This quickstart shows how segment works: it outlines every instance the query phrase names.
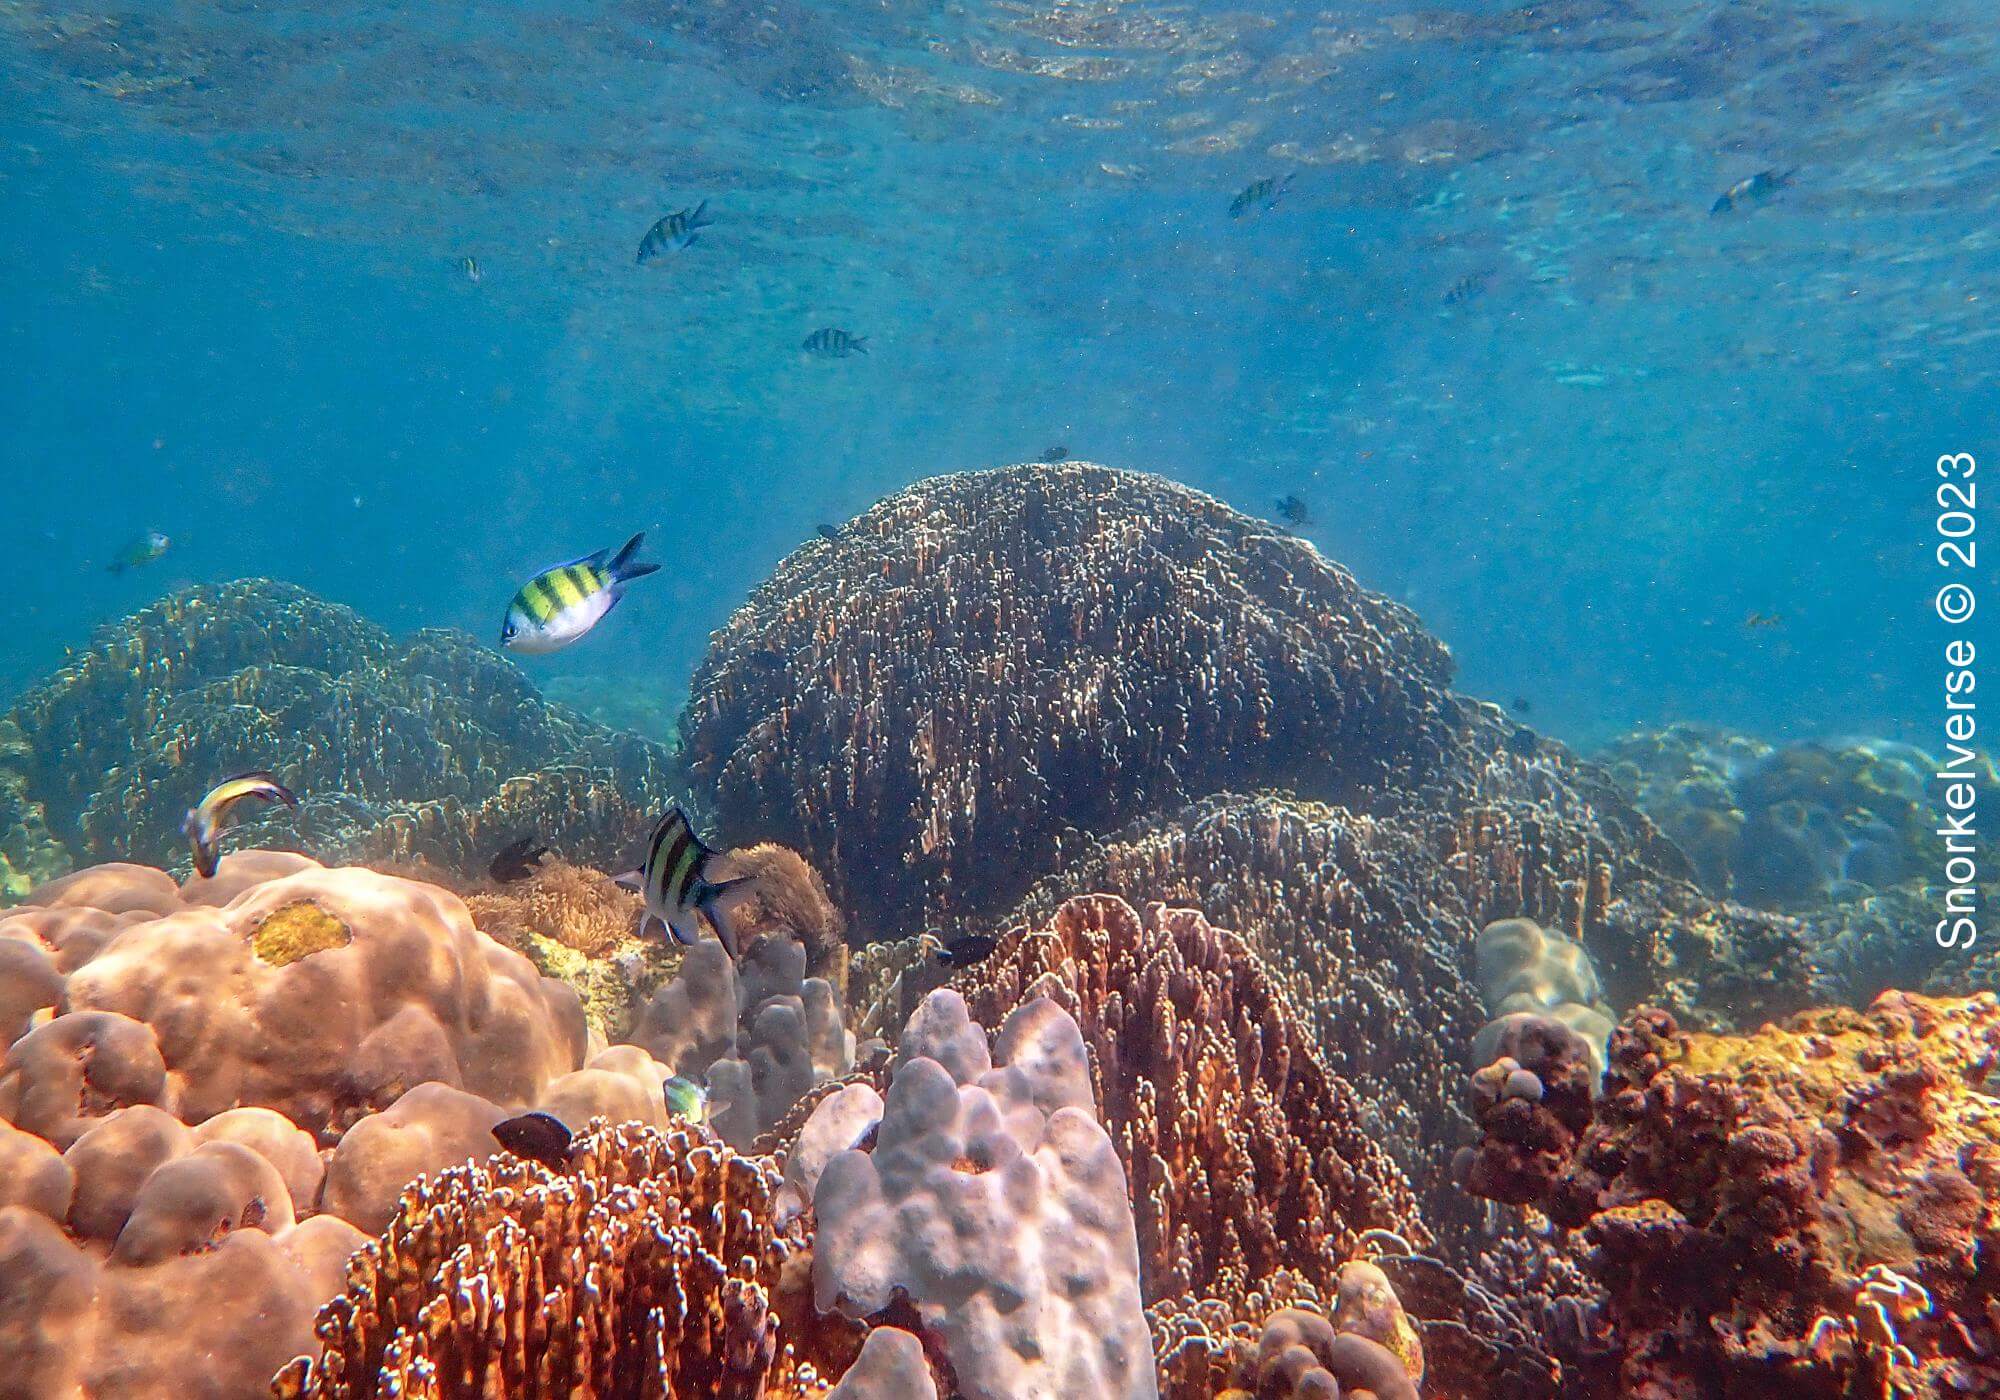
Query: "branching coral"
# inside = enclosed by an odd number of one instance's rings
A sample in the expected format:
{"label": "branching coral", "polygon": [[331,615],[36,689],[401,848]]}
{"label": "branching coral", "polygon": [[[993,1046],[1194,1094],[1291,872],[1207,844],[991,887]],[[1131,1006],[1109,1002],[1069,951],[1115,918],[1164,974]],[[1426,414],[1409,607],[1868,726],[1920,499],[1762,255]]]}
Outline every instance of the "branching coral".
{"label": "branching coral", "polygon": [[859,1331],[794,1308],[784,1295],[805,1240],[772,1227],[773,1172],[687,1130],[597,1124],[580,1137],[570,1168],[560,1176],[513,1158],[460,1167],[412,1185],[384,1236],[350,1263],[347,1289],[321,1313],[322,1352],[286,1368],[276,1393],[334,1400],[374,1396],[514,1394],[743,1400],[771,1395],[814,1395],[853,1358]]}
{"label": "branching coral", "polygon": [[1520,1151],[1507,1125],[1515,1100],[1480,1097],[1486,1135],[1469,1175],[1474,1184],[1502,1182],[1590,1240],[1622,1393],[1642,1396],[1700,1394],[1737,1384],[1774,1397],[1859,1393],[1966,1393],[2000,1386],[1993,1259],[2000,1248],[2000,1115],[1981,1085],[2000,1059],[2000,1003],[1991,995],[1940,1001],[1887,992],[1865,1013],[1821,1010],[1743,1037],[1684,1034],[1664,1012],[1639,1012],[1613,1035],[1605,1093],[1571,1144],[1554,1144],[1555,1169],[1526,1176],[1504,1165]]}
{"label": "branching coral", "polygon": [[873,935],[904,936],[941,915],[997,910],[1046,872],[1066,830],[1107,831],[1142,813],[1228,787],[1282,781],[1341,794],[1422,774],[1444,758],[1449,657],[1405,609],[1367,591],[1308,544],[1158,477],[1069,462],[932,478],[878,504],[829,541],[814,541],[793,554],[721,631],[697,674],[683,730],[691,776],[736,833],[786,840],[806,853]]}

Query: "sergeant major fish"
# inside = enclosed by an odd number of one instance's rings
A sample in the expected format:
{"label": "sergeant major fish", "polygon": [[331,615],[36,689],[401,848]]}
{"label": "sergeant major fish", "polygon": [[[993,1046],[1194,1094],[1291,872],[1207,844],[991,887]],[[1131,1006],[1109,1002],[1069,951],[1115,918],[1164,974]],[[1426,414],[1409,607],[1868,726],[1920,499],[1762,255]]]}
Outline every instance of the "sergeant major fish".
{"label": "sergeant major fish", "polygon": [[646,857],[640,869],[615,877],[620,886],[639,891],[644,897],[646,912],[640,923],[642,937],[651,922],[662,924],[675,942],[691,946],[699,941],[700,916],[705,916],[727,953],[734,959],[740,952],[737,936],[720,902],[728,893],[750,883],[750,876],[712,882],[707,877],[716,853],[697,838],[685,813],[676,805],[660,820],[649,839]]}
{"label": "sergeant major fish", "polygon": [[658,571],[660,565],[637,563],[634,558],[645,537],[643,532],[633,536],[613,557],[608,549],[543,571],[518,590],[507,611],[500,638],[501,647],[527,654],[546,654],[562,649],[584,636],[614,608],[630,582]]}
{"label": "sergeant major fish", "polygon": [[1762,203],[1780,190],[1789,186],[1797,172],[1796,168],[1782,172],[1770,170],[1761,171],[1731,186],[1719,196],[1711,207],[1711,217],[1730,212],[1746,204]]}
{"label": "sergeant major fish", "polygon": [[699,230],[710,226],[711,221],[704,219],[706,199],[691,209],[684,209],[667,214],[654,223],[642,239],[637,255],[637,262],[643,265],[673,252],[684,251],[698,242]]}
{"label": "sergeant major fish", "polygon": [[1240,219],[1258,207],[1267,212],[1275,208],[1281,197],[1287,192],[1297,172],[1292,172],[1280,177],[1264,177],[1247,186],[1234,197],[1229,206],[1229,218]]}
{"label": "sergeant major fish", "polygon": [[221,830],[233,806],[246,799],[281,803],[295,810],[299,806],[297,797],[267,772],[259,770],[244,773],[225,779],[207,793],[196,807],[188,810],[182,825],[183,835],[188,839],[196,872],[205,878],[214,876],[218,865],[218,843]]}
{"label": "sergeant major fish", "polygon": [[804,351],[820,358],[845,358],[854,353],[866,354],[866,337],[856,337],[839,327],[827,327],[816,331],[807,337],[801,346]]}

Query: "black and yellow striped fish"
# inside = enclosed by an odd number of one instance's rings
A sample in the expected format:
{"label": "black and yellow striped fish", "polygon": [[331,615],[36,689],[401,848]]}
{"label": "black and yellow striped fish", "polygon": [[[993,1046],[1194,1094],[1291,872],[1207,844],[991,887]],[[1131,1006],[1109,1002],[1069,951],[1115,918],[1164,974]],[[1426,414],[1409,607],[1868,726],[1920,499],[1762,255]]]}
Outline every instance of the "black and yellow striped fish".
{"label": "black and yellow striped fish", "polygon": [[868,354],[865,343],[868,337],[855,337],[843,329],[835,327],[827,327],[816,331],[805,339],[801,348],[808,353],[823,358],[844,358],[855,353]]}
{"label": "black and yellow striped fish", "polygon": [[632,537],[613,557],[608,549],[553,567],[538,574],[517,592],[507,611],[499,643],[505,648],[529,654],[546,654],[566,647],[590,631],[618,603],[628,582],[658,571],[660,565],[636,563],[634,558],[645,537],[643,532]]}
{"label": "black and yellow striped fish", "polygon": [[664,926],[675,941],[691,946],[699,940],[700,922],[696,915],[705,916],[732,959],[741,953],[736,934],[719,902],[726,894],[749,883],[750,876],[711,882],[705,876],[716,854],[696,837],[684,812],[676,805],[659,821],[649,840],[645,861],[640,869],[616,877],[618,883],[643,894],[646,912],[641,924],[641,934],[654,921]]}
{"label": "black and yellow striped fish", "polygon": [[698,242],[699,230],[709,226],[711,221],[705,219],[706,199],[696,206],[667,214],[654,223],[644,236],[638,250],[637,262],[642,265],[660,258],[670,252],[683,251]]}
{"label": "black and yellow striped fish", "polygon": [[195,871],[204,878],[213,877],[219,864],[218,843],[221,829],[231,810],[238,802],[247,799],[281,803],[296,810],[299,804],[296,796],[267,772],[258,770],[229,777],[210,790],[196,807],[188,810],[181,829],[189,841]]}

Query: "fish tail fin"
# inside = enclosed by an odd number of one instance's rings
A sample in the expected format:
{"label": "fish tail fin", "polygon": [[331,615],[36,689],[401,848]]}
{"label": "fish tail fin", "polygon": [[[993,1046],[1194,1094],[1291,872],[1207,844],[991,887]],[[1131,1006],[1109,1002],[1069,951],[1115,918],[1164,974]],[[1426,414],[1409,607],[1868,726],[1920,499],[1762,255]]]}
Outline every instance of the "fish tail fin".
{"label": "fish tail fin", "polygon": [[695,904],[711,923],[725,950],[732,959],[740,957],[740,941],[729,912],[722,902],[730,893],[750,884],[754,877],[744,876],[713,883],[705,883],[696,896]]}
{"label": "fish tail fin", "polygon": [[1802,167],[1792,166],[1776,176],[1776,182],[1779,187],[1786,187],[1792,185],[1794,178]]}
{"label": "fish tail fin", "polygon": [[1712,218],[1729,212],[1734,208],[1733,201],[1727,193],[1716,199],[1709,212]]}
{"label": "fish tail fin", "polygon": [[635,869],[620,873],[612,877],[615,884],[620,888],[636,892],[643,890],[644,884],[644,874],[643,869]]}
{"label": "fish tail fin", "polygon": [[633,562],[645,538],[645,532],[641,531],[630,538],[609,562],[608,571],[614,582],[622,583],[660,571],[661,565]]}
{"label": "fish tail fin", "polygon": [[699,202],[690,215],[688,226],[690,230],[709,226],[711,221],[704,218],[707,202],[705,198]]}
{"label": "fish tail fin", "polygon": [[866,347],[866,342],[868,337],[860,337],[854,338],[851,343],[854,350],[860,353],[867,354],[869,353]]}

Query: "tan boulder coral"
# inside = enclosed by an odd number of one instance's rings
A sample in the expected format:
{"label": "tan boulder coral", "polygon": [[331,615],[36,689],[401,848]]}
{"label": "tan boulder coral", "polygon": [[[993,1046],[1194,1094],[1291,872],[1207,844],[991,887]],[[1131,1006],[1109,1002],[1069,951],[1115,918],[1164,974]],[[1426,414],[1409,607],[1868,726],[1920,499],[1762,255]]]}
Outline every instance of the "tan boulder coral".
{"label": "tan boulder coral", "polygon": [[68,1164],[49,1142],[0,1120],[0,1207],[23,1206],[59,1222],[67,1218],[74,1192],[74,1175]]}
{"label": "tan boulder coral", "polygon": [[0,1116],[65,1150],[99,1119],[121,1108],[161,1102],[167,1090],[165,1063],[151,1027],[115,1012],[70,1012],[36,1027],[11,1045],[0,1065]]}
{"label": "tan boulder coral", "polygon": [[195,1143],[233,1142],[259,1153],[277,1170],[286,1187],[296,1214],[307,1214],[315,1207],[326,1167],[311,1136],[274,1110],[257,1107],[231,1109],[197,1125],[192,1131]]}
{"label": "tan boulder coral", "polygon": [[63,1157],[77,1183],[67,1224],[76,1235],[109,1243],[115,1241],[126,1224],[143,1185],[158,1168],[193,1149],[191,1130],[170,1114],[150,1104],[121,1109],[98,1121],[69,1147]]}
{"label": "tan boulder coral", "polygon": [[940,1345],[957,1393],[974,1400],[1088,1400],[1092,1397],[1155,1397],[1158,1391],[1140,1292],[1137,1238],[1118,1154],[1095,1116],[1082,1036],[1070,1016],[1045,998],[1029,1002],[1009,1016],[989,1053],[984,1032],[971,1022],[959,994],[932,992],[911,1021],[871,1149],[851,1148],[828,1160],[816,1183],[815,1300],[820,1309],[863,1319],[905,1299]]}
{"label": "tan boulder coral", "polygon": [[491,1129],[509,1113],[491,1102],[445,1084],[433,1082],[415,1086],[384,1111],[362,1119],[343,1136],[328,1164],[322,1204],[326,1210],[373,1234],[387,1227],[406,1183],[467,1161],[483,1159],[498,1150]]}
{"label": "tan boulder coral", "polygon": [[[53,1120],[43,1102],[71,1101],[80,1062],[101,1078],[104,1042],[117,1037],[128,1071],[98,1095],[119,1103],[158,1101],[193,1123],[242,1105],[272,1107],[327,1143],[366,1112],[383,1108],[417,1083],[435,1079],[500,1102],[525,1103],[582,1060],[585,1028],[575,994],[477,930],[461,900],[433,886],[357,868],[328,869],[299,857],[257,854],[226,857],[217,876],[168,901],[166,875],[140,867],[99,867],[74,876],[34,898],[113,913],[141,908],[155,916],[127,922],[68,974],[63,996],[71,1013],[29,1033],[0,1072],[0,1113],[59,1142],[78,1125]],[[159,1039],[150,1059],[133,1030],[105,1021],[73,1023],[76,1013],[116,1014]],[[165,1094],[147,1082],[152,1059],[165,1060]],[[39,1034],[61,1042],[39,1058],[28,1053]],[[89,1057],[74,1047],[86,1038],[99,1048]]]}

